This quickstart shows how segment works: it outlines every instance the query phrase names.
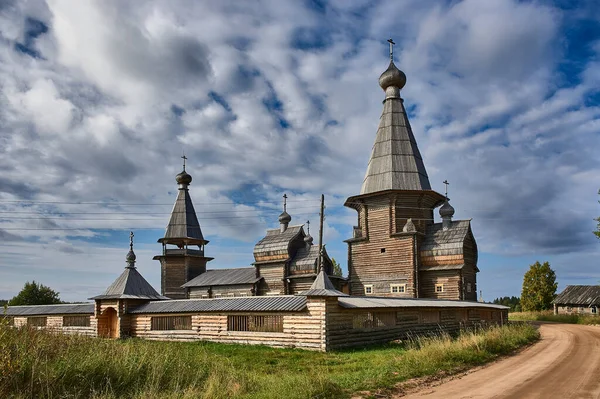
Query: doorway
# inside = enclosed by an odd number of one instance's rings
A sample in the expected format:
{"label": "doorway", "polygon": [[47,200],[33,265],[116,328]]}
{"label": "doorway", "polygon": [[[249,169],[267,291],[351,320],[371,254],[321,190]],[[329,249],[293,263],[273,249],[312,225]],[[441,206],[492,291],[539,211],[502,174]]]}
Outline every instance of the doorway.
{"label": "doorway", "polygon": [[119,338],[118,329],[118,317],[115,308],[109,307],[101,313],[101,314],[98,318],[98,336],[106,338]]}

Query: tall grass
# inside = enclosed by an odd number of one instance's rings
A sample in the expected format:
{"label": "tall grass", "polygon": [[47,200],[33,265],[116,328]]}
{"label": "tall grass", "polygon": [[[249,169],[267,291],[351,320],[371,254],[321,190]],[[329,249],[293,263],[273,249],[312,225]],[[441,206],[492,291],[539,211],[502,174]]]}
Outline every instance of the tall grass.
{"label": "tall grass", "polygon": [[157,399],[174,398],[331,398],[348,397],[354,392],[367,389],[389,388],[408,378],[461,369],[486,362],[536,340],[539,336],[535,329],[526,325],[497,327],[477,332],[465,332],[455,339],[444,335],[432,338],[416,338],[404,343],[358,350],[350,350],[331,353],[318,353],[299,350],[199,342],[188,343],[143,341],[134,339],[118,341],[63,335],[27,328],[13,328],[0,324],[0,398],[144,398]]}
{"label": "tall grass", "polygon": [[600,317],[587,314],[562,314],[554,315],[552,311],[544,311],[540,312],[521,312],[509,313],[509,319],[517,321],[547,321],[574,324],[593,325],[600,324]]}

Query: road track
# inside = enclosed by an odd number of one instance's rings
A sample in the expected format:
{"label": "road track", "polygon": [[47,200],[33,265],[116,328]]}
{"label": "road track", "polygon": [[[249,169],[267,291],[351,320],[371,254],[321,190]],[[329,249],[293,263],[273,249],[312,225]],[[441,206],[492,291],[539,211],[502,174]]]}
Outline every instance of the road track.
{"label": "road track", "polygon": [[600,398],[600,327],[579,325],[551,323],[540,323],[541,341],[516,355],[491,364],[478,370],[434,387],[428,387],[402,398],[406,399],[421,398],[486,398]]}

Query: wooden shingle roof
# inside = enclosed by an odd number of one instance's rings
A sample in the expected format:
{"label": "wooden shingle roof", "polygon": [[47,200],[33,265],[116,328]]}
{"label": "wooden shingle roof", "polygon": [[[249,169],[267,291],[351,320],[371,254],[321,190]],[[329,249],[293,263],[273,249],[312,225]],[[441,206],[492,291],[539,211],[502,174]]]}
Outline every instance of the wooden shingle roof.
{"label": "wooden shingle roof", "polygon": [[164,237],[157,241],[172,244],[178,244],[184,242],[193,245],[203,245],[209,243],[204,239],[187,186],[188,185],[181,185],[171,215],[169,223],[166,229]]}
{"label": "wooden shingle roof", "polygon": [[268,229],[265,237],[260,240],[255,246],[253,252],[255,257],[260,256],[289,255],[288,251],[290,242],[298,237],[304,237],[304,233],[301,225],[294,226],[290,226],[283,232],[278,229]]}
{"label": "wooden shingle roof", "polygon": [[417,146],[402,100],[399,95],[386,98],[375,140],[360,194],[361,195],[388,190],[432,190],[422,157]]}
{"label": "wooden shingle roof", "polygon": [[[458,220],[450,222],[450,227],[444,231],[443,227],[443,223],[435,223],[428,226],[425,237],[420,248],[420,255],[421,257],[463,255],[464,249],[465,241],[469,236],[472,237],[470,225],[470,220]],[[429,265],[431,266],[422,265],[418,268],[421,270],[446,270],[461,269],[465,264],[457,265]]]}
{"label": "wooden shingle roof", "polygon": [[170,298],[161,295],[154,289],[134,267],[127,267],[123,272],[107,289],[103,294],[90,298],[94,300],[101,299],[136,299],[159,300],[165,300]]}
{"label": "wooden shingle roof", "polygon": [[555,299],[553,302],[558,305],[594,306],[600,305],[600,286],[596,285],[568,285]]}
{"label": "wooden shingle roof", "polygon": [[198,287],[217,286],[230,285],[253,284],[260,280],[263,277],[257,277],[256,269],[253,266],[248,268],[216,269],[208,270],[195,278],[181,286],[184,287]]}

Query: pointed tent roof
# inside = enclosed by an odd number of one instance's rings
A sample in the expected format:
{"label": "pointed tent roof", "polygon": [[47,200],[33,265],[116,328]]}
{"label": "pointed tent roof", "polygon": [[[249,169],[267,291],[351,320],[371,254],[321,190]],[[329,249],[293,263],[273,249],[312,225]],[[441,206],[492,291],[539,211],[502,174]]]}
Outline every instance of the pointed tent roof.
{"label": "pointed tent roof", "polygon": [[332,297],[349,296],[344,293],[337,290],[333,285],[325,272],[322,269],[317,276],[315,280],[309,290],[303,291],[297,294],[303,296],[332,296]]}
{"label": "pointed tent roof", "polygon": [[184,170],[176,176],[176,180],[179,185],[179,192],[172,211],[170,220],[165,232],[165,236],[157,241],[160,242],[174,244],[178,244],[182,242],[193,245],[204,245],[209,242],[204,239],[196,213],[190,196],[188,187],[191,182],[192,178],[185,170],[185,165]]}
{"label": "pointed tent roof", "polygon": [[161,295],[153,288],[135,268],[131,268],[127,267],[123,272],[107,289],[103,294],[90,298],[94,300],[99,299],[136,299],[159,300],[165,300],[170,298]]}
{"label": "pointed tent roof", "polygon": [[170,299],[159,294],[143,277],[137,270],[135,266],[136,256],[133,250],[133,239],[134,235],[132,231],[130,234],[130,249],[126,257],[127,266],[123,272],[107,289],[103,294],[90,298],[94,300],[101,299],[135,299],[162,300]]}
{"label": "pointed tent roof", "polygon": [[396,86],[396,82],[390,79],[384,79],[385,75],[398,70],[392,61],[380,79],[380,83],[386,92],[386,98],[375,141],[360,194],[364,195],[387,190],[432,190],[425,167],[414,136],[399,92],[401,87]]}

